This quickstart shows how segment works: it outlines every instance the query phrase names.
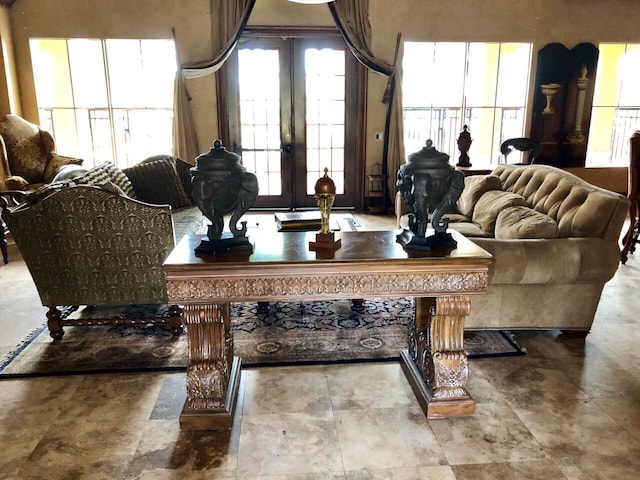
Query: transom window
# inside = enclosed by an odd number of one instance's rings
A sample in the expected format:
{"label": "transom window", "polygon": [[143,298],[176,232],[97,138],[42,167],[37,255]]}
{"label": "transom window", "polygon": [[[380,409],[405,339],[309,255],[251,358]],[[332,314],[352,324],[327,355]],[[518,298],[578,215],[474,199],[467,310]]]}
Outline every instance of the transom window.
{"label": "transom window", "polygon": [[428,139],[433,140],[435,148],[450,155],[452,163],[457,161],[459,154],[456,141],[464,125],[468,125],[473,141],[469,153],[472,164],[496,164],[500,158],[500,144],[507,138],[520,137],[524,135],[526,108],[530,73],[531,53],[531,43],[458,43],[436,42],[405,42],[403,62],[403,98],[405,141],[405,151],[408,155],[424,147]]}
{"label": "transom window", "polygon": [[149,156],[172,152],[173,85],[176,69],[174,41],[168,40],[105,39],[30,39],[30,45],[41,126],[53,134],[59,151],[82,158],[88,167],[110,161],[121,167],[132,165]]}

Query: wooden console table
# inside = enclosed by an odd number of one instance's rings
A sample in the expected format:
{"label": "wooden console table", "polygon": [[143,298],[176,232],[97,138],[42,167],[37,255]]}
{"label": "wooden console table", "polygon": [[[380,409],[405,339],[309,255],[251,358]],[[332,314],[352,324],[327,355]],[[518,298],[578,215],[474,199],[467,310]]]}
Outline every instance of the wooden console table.
{"label": "wooden console table", "polygon": [[167,259],[163,267],[167,275],[169,303],[182,304],[189,345],[189,362],[186,382],[187,398],[179,421],[183,430],[201,430],[229,428],[232,423],[240,377],[241,359],[233,356],[233,339],[230,331],[229,302],[331,299],[416,297],[416,320],[409,337],[409,350],[401,352],[402,366],[427,418],[474,415],[476,405],[466,390],[468,375],[467,360],[463,345],[464,321],[470,310],[470,296],[485,293],[488,285],[488,268],[493,260],[492,256],[456,232],[457,248],[438,252],[406,251],[396,241],[396,232],[341,232],[342,248],[336,251],[333,258],[319,259],[307,246],[316,237],[314,232],[293,232],[277,233],[266,231],[254,236],[254,253],[241,252],[196,256],[194,250],[203,236],[185,236]]}

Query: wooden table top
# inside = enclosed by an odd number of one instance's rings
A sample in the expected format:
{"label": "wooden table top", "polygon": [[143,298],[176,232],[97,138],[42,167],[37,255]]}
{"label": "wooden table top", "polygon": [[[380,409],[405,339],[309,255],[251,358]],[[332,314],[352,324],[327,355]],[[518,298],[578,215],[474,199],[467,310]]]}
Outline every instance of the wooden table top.
{"label": "wooden table top", "polygon": [[488,285],[488,269],[493,260],[491,255],[461,235],[452,232],[458,243],[457,247],[431,251],[405,250],[396,240],[397,231],[339,232],[342,245],[331,258],[318,259],[315,252],[309,250],[309,242],[315,240],[315,232],[284,232],[262,231],[258,227],[251,237],[254,247],[254,252],[244,251],[211,255],[196,254],[194,250],[205,236],[201,235],[184,236],[162,266],[167,276],[167,290],[170,301],[182,304],[209,302],[213,299],[224,302],[265,301],[295,298],[301,300],[351,298],[377,298],[407,296],[438,296],[484,294]]}
{"label": "wooden table top", "polygon": [[371,263],[388,263],[396,268],[403,265],[414,268],[420,264],[451,264],[478,263],[488,265],[493,257],[484,250],[457,232],[451,231],[458,244],[456,248],[446,247],[430,251],[416,250],[406,250],[396,240],[397,231],[374,231],[342,232],[336,233],[336,239],[341,238],[341,247],[334,252],[332,258],[318,258],[316,251],[309,250],[309,242],[315,241],[316,232],[275,232],[271,230],[257,229],[248,236],[253,246],[253,252],[243,251],[219,253],[214,255],[196,254],[194,250],[205,236],[201,235],[188,235],[182,238],[177,246],[164,263],[165,271],[175,271],[200,265],[204,269],[206,264],[223,270],[239,268],[244,269],[258,267],[262,268],[277,265],[308,267],[313,264],[314,268],[324,265],[342,266]]}

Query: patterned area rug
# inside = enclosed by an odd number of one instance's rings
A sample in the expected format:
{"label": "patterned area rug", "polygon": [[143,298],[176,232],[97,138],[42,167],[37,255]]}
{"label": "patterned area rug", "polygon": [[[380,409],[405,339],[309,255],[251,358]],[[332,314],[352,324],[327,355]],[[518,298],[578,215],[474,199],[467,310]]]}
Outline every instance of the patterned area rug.
{"label": "patterned area rug", "polygon": [[[382,360],[398,359],[400,350],[407,348],[407,331],[413,320],[413,301],[409,299],[365,301],[360,309],[347,300],[307,302],[276,302],[269,304],[266,312],[261,312],[256,303],[232,304],[234,354],[243,357],[243,366],[252,366]],[[45,326],[35,332],[14,351],[0,362],[0,378],[77,374],[155,371],[185,371],[188,357],[186,335],[174,338],[166,325],[132,326],[66,327],[62,342],[52,342]],[[524,353],[508,332],[479,331],[465,333],[465,348],[470,358],[492,356],[520,355]]]}

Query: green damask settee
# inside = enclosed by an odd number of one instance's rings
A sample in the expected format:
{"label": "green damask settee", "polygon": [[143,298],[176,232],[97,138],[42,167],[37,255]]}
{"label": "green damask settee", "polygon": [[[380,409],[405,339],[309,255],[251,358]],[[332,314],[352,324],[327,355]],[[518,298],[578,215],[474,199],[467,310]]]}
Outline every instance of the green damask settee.
{"label": "green damask settee", "polygon": [[[65,325],[80,325],[168,323],[174,336],[182,333],[179,305],[167,305],[166,282],[162,264],[174,246],[176,237],[203,230],[203,216],[189,199],[185,174],[189,164],[182,166],[182,177],[178,174],[174,157],[159,157],[124,170],[107,163],[90,170],[84,176],[48,185],[24,197],[24,202],[16,208],[4,207],[2,214],[33,278],[43,305],[48,308],[47,316],[50,335],[55,339],[61,339]],[[153,197],[159,204],[147,203]]]}

